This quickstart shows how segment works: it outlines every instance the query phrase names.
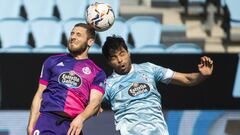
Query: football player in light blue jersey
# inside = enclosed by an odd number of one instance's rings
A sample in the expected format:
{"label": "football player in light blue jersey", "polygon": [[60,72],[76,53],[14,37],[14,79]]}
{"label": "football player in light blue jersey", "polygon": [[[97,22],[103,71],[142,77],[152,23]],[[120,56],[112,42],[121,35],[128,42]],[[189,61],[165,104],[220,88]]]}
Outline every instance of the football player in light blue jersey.
{"label": "football player in light blue jersey", "polygon": [[158,82],[174,84],[185,86],[190,86],[197,85],[211,75],[213,70],[213,62],[210,58],[205,56],[201,57],[201,61],[198,67],[199,73],[180,73],[167,68],[156,65],[149,62],[144,63],[140,64],[132,64],[131,61],[130,54],[124,40],[120,37],[113,36],[111,37],[107,37],[107,39],[103,46],[102,51],[109,64],[114,70],[112,74],[106,81],[105,95],[104,96],[103,102],[106,101],[110,103],[111,107],[115,114],[115,118],[116,130],[119,130],[121,135],[169,135],[168,130],[162,111],[161,100],[161,96],[157,89],[156,83]]}

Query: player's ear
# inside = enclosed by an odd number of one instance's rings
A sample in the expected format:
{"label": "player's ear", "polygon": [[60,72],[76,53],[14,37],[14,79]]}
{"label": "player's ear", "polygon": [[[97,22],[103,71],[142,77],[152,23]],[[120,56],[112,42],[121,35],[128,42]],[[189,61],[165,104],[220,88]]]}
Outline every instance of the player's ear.
{"label": "player's ear", "polygon": [[91,38],[89,38],[87,42],[88,46],[90,47],[94,44],[95,40]]}

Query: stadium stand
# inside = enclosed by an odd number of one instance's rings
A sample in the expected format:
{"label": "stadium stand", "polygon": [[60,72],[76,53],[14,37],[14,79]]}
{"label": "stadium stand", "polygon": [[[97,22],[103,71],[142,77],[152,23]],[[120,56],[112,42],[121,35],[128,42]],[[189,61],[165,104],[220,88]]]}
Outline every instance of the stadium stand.
{"label": "stadium stand", "polygon": [[20,16],[20,9],[22,4],[22,0],[0,0],[0,19],[7,18],[15,18]]}
{"label": "stadium stand", "polygon": [[56,0],[56,5],[57,3],[58,10],[60,14],[60,19],[65,20],[67,20],[73,18],[84,18],[85,14],[85,10],[88,4],[87,1],[89,0]]}
{"label": "stadium stand", "polygon": [[55,52],[66,52],[66,47],[61,44],[62,37],[63,33],[63,28],[61,23],[58,19],[48,18],[40,18],[38,19],[32,20],[30,23],[31,32],[32,32],[35,42],[35,48],[32,50],[35,52],[44,52],[48,53]]}
{"label": "stadium stand", "polygon": [[[240,26],[240,17],[238,4],[239,6],[240,2],[239,0],[222,0],[223,2],[222,1],[224,13],[222,27],[226,33],[227,37],[228,42],[229,41],[232,40],[233,36],[232,38],[233,35],[231,34],[232,28],[238,28],[239,30]],[[240,33],[237,38],[238,40],[240,36],[239,37]]]}
{"label": "stadium stand", "polygon": [[[161,25],[158,19],[154,17],[148,16],[137,16],[130,19],[126,22],[130,33],[132,36],[134,43],[134,47],[136,48],[140,48],[146,45],[154,45],[158,46],[160,44],[161,30]],[[147,34],[147,33],[151,33],[152,34]],[[154,51],[153,49],[152,51]]]}
{"label": "stadium stand", "polygon": [[[160,28],[159,37],[155,36],[152,36],[153,40],[150,42],[145,43],[140,40],[147,38],[147,37],[135,39],[137,37],[132,33],[132,29],[128,26],[128,31],[130,32],[130,36],[123,36],[131,45],[136,45],[133,47],[138,47],[142,44],[148,44],[153,45],[153,41],[156,42],[169,46],[177,42],[192,43],[198,44],[206,52],[239,52],[240,48],[237,41],[237,46],[228,45],[224,42],[225,34],[223,30],[225,30],[228,40],[231,34],[231,39],[238,39],[238,34],[232,34],[239,30],[238,26],[239,24],[237,20],[239,19],[237,9],[234,5],[238,5],[237,0],[165,0],[134,0],[130,1],[124,0],[106,0],[105,2],[110,4],[113,8],[116,18],[120,18],[124,18],[128,25],[135,16],[138,15],[150,17],[155,17],[160,23]],[[0,10],[4,10],[0,14],[0,18],[13,18],[21,16],[30,21],[36,18],[49,17],[59,17],[60,21],[64,24],[67,20],[77,18],[84,18],[84,11],[87,7],[87,5],[96,2],[103,2],[99,0],[72,0],[68,1],[62,0],[15,0],[13,3],[12,0],[0,0]],[[191,14],[193,12],[199,11],[199,7],[194,8],[194,3],[200,3],[201,5],[205,5],[204,10],[205,17],[211,13],[207,11],[207,7],[208,3],[212,3],[217,6],[219,15],[215,23],[208,28],[207,24],[209,20],[202,20],[202,16],[195,18],[186,18],[186,16],[182,16],[185,7],[180,4],[184,1],[188,3],[188,8],[192,8],[188,12]],[[220,10],[225,10],[226,5],[229,11],[229,23],[225,23],[227,19],[219,20],[223,12],[219,12]],[[96,43],[100,45],[103,43],[104,33],[98,33],[99,37]],[[223,22],[222,28],[219,26]],[[33,44],[35,39],[33,38]]]}
{"label": "stadium stand", "polygon": [[23,0],[23,4],[26,11],[27,17],[30,21],[31,20],[38,18],[48,17],[52,17],[54,16],[53,13],[55,4],[55,0]]}
{"label": "stadium stand", "polygon": [[117,18],[114,23],[112,27],[106,31],[102,32],[100,32],[98,33],[101,43],[104,43],[106,39],[107,36],[115,35],[123,37],[124,40],[127,41],[128,41],[128,35],[129,33],[128,28],[126,24],[124,19],[122,18]]}
{"label": "stadium stand", "polygon": [[4,19],[0,20],[0,28],[1,46],[0,52],[14,52],[27,53],[31,52],[32,48],[28,43],[29,26],[25,19],[21,18],[11,18],[7,19]]}
{"label": "stadium stand", "polygon": [[190,53],[202,53],[203,51],[201,47],[196,44],[192,43],[176,43],[166,49],[166,52],[169,53],[176,53],[174,54],[179,53],[185,53],[183,54]]}

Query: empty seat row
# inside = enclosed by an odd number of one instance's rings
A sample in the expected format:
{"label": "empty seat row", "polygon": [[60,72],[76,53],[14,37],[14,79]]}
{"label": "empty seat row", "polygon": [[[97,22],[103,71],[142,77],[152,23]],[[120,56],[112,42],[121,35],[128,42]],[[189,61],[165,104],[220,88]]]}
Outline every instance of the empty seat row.
{"label": "empty seat row", "polygon": [[[59,49],[60,44],[60,51],[65,46],[61,45],[62,37],[63,32],[68,40],[70,32],[74,25],[81,22],[85,22],[84,19],[77,18],[64,21],[60,21],[59,19],[55,18],[41,18],[30,21],[28,21],[22,18],[14,18],[16,19],[10,18],[12,19],[4,19],[0,20],[0,36],[2,48],[12,48],[17,45],[27,45],[29,33],[32,33],[35,42],[35,50],[39,50],[37,48],[50,48],[50,46],[54,47]],[[138,16],[130,19],[126,21],[120,18],[116,20],[113,26],[108,30],[103,32],[99,32],[98,34],[100,38],[101,43],[104,43],[107,36],[110,36],[114,34],[123,37],[127,42],[130,33],[131,34],[134,42],[134,47],[140,50],[146,46],[149,51],[151,47],[153,52],[158,52],[160,47],[161,31],[163,26],[160,23],[156,18],[149,16]]]}
{"label": "empty seat row", "polygon": [[[101,0],[0,0],[0,19],[4,18],[19,17],[21,11],[21,7],[24,7],[25,10],[27,15],[27,19],[32,20],[37,18],[46,17],[53,17],[54,15],[54,9],[56,6],[59,12],[60,18],[60,19],[65,20],[72,18],[83,18],[85,15],[85,11],[88,5],[97,2],[101,2]],[[114,11],[116,19],[119,15],[119,10],[120,4],[119,0],[104,0],[105,3],[109,3],[112,7]]]}

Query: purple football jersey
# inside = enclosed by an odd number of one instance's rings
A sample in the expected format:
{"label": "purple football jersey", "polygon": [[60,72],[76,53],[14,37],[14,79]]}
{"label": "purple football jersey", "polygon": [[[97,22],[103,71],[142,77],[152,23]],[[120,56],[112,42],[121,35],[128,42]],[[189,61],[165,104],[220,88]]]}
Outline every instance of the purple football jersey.
{"label": "purple football jersey", "polygon": [[89,59],[78,60],[74,58],[69,54],[63,54],[61,55],[56,55],[52,56],[45,60],[42,69],[39,82],[41,84],[47,86],[43,93],[41,107],[40,111],[51,112],[51,111],[58,112],[64,112],[73,118],[83,111],[87,105],[89,100],[90,94],[90,90],[96,90],[104,94],[104,82],[106,78],[106,75],[102,69],[95,65],[93,61]]}

